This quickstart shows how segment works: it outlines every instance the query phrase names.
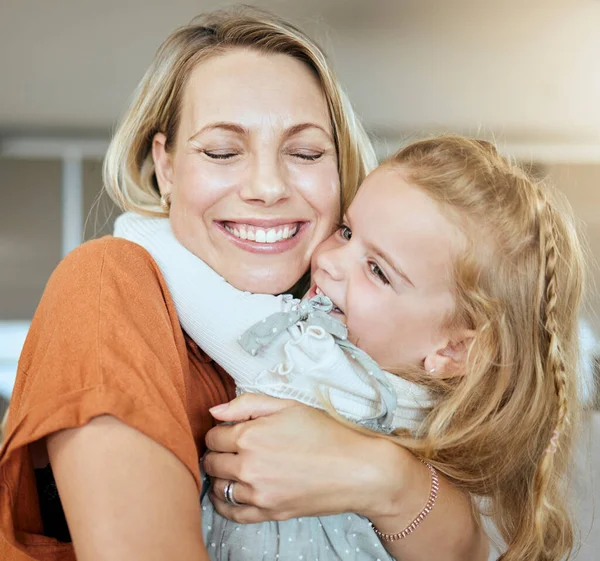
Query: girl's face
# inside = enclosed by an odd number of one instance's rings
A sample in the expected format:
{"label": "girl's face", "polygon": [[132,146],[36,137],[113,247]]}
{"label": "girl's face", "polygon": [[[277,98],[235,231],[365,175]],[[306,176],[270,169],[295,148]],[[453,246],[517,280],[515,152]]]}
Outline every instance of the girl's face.
{"label": "girl's face", "polygon": [[153,154],[161,193],[171,195],[170,219],[175,235],[186,248],[203,260],[236,288],[253,292],[278,293],[288,290],[307,271],[313,251],[333,231],[340,212],[340,191],[337,158],[327,103],[317,80],[304,64],[286,55],[266,55],[246,50],[233,50],[200,63],[191,74],[184,93],[176,142],[168,153],[165,149],[165,136],[159,132],[154,139]]}
{"label": "girl's face", "polygon": [[443,327],[445,320],[454,308],[452,285],[453,260],[462,245],[463,238],[460,230],[441,213],[436,203],[420,190],[405,181],[401,170],[383,166],[372,173],[364,182],[337,232],[319,246],[312,259],[312,286],[308,297],[320,292],[328,296],[339,310],[338,316],[348,327],[350,340],[366,352],[384,368],[391,369],[404,365],[422,366],[429,355],[444,351],[451,342]]}

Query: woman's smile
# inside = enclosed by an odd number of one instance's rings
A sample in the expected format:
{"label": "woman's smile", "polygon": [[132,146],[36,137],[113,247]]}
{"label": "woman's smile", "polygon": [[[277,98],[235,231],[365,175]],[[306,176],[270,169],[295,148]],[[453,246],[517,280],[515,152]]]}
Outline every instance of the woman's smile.
{"label": "woman's smile", "polygon": [[250,219],[242,221],[214,221],[216,226],[226,239],[236,247],[248,252],[259,253],[283,253],[291,250],[299,245],[310,230],[311,223],[307,221],[273,220],[262,220]]}

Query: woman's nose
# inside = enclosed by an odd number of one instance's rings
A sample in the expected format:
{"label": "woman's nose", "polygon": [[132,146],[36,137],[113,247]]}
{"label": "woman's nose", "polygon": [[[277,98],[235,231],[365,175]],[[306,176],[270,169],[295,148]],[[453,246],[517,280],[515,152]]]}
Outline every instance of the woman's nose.
{"label": "woman's nose", "polygon": [[290,194],[290,190],[285,180],[285,177],[276,158],[260,158],[255,164],[249,179],[244,185],[240,191],[241,198],[247,202],[254,203],[258,203],[265,206],[272,206],[288,198]]}

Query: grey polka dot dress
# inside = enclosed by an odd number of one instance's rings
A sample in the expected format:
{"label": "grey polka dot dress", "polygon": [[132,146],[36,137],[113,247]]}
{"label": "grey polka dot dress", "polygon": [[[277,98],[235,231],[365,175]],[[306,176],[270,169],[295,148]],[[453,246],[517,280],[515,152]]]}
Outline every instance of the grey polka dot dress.
{"label": "grey polka dot dress", "polygon": [[213,561],[343,561],[389,561],[393,559],[381,544],[366,518],[350,513],[319,517],[297,518],[279,522],[266,522],[246,525],[233,522],[224,518],[217,513],[206,493],[202,500],[203,535],[210,557]]}

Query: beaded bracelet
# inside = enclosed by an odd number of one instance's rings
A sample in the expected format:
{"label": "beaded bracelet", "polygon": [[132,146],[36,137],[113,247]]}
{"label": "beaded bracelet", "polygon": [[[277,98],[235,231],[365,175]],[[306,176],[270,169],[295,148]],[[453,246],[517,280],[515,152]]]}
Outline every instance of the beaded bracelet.
{"label": "beaded bracelet", "polygon": [[431,486],[428,500],[424,508],[410,524],[400,532],[393,534],[387,534],[380,531],[371,523],[371,526],[378,538],[384,541],[391,542],[403,539],[412,533],[427,516],[430,513],[434,506],[436,501],[439,489],[439,480],[437,472],[433,466],[424,460],[421,460],[429,470],[431,474]]}

